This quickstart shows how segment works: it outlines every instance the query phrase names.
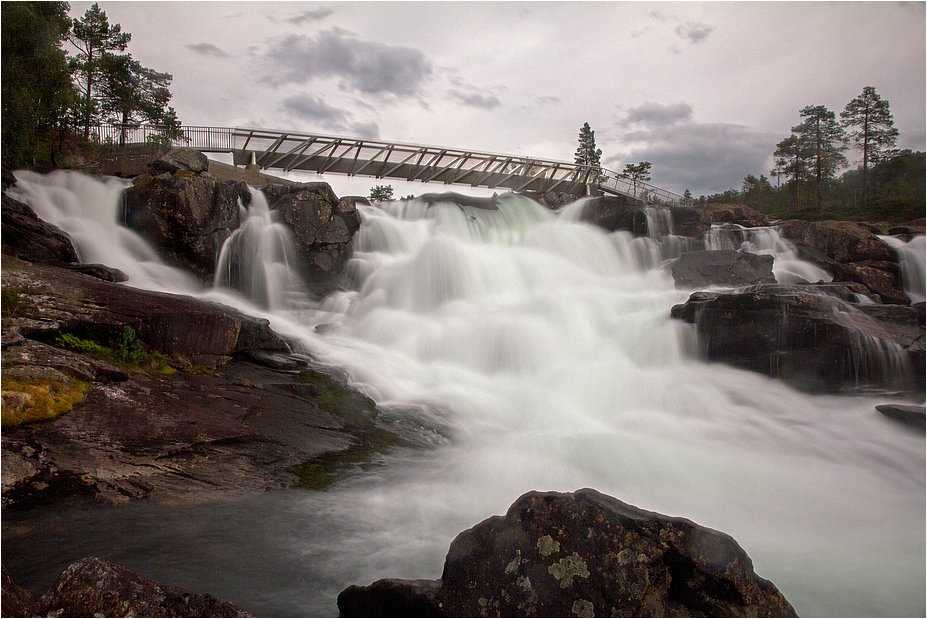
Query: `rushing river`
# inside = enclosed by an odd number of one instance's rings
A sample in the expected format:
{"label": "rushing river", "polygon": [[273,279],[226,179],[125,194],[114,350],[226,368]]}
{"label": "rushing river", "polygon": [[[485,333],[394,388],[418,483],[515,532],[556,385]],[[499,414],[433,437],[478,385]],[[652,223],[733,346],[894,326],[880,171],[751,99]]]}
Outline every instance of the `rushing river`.
{"label": "rushing river", "polygon": [[[251,254],[282,267],[264,269],[244,287],[260,305],[227,288],[203,290],[188,276],[162,264],[148,244],[116,222],[124,181],[59,172],[48,176],[21,173],[14,194],[71,235],[84,262],[100,262],[127,272],[130,285],[206,297],[270,319],[276,331],[299,340],[316,360],[347,370],[354,384],[378,401],[382,421],[416,436],[423,447],[385,455],[374,467],[321,492],[284,491],[202,505],[132,505],[111,509],[76,505],[3,515],[3,563],[22,584],[41,590],[71,561],[90,554],[118,561],[151,578],[228,599],[258,615],[335,616],[337,592],[350,584],[367,584],[379,578],[438,578],[448,546],[457,533],[505,509],[526,490],[573,490],[588,486],[647,510],[684,517],[732,535],[751,556],[758,574],[773,581],[802,616],[923,616],[925,612],[925,436],[898,426],[875,411],[874,405],[893,401],[891,394],[807,395],[761,375],[692,359],[690,327],[669,318],[670,307],[687,299],[660,265],[664,249],[656,240],[603,231],[575,220],[576,204],[558,215],[521,196],[496,198],[497,210],[415,199],[362,207],[347,289],[315,302],[289,283],[279,292],[278,272],[289,278],[283,251],[255,251],[253,244],[286,242],[251,231]],[[813,270],[773,242],[779,274]],[[247,225],[263,229],[275,223],[258,197]]]}

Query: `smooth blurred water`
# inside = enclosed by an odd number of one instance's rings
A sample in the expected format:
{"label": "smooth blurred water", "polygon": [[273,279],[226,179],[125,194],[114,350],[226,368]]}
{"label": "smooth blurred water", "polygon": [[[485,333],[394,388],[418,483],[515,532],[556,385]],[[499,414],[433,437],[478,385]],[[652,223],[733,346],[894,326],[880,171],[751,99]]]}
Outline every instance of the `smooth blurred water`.
{"label": "smooth blurred water", "polygon": [[[687,299],[661,265],[658,241],[605,231],[577,221],[569,207],[558,215],[521,196],[499,196],[494,211],[445,201],[399,201],[359,207],[362,219],[345,289],[313,303],[247,299],[228,287],[206,290],[136,248],[145,243],[115,223],[120,185],[60,172],[47,177],[18,173],[21,195],[44,218],[73,233],[92,218],[98,231],[78,238],[80,254],[130,273],[129,284],[201,295],[270,319],[275,330],[299,340],[316,360],[346,369],[353,383],[378,401],[381,424],[416,438],[422,447],[388,454],[373,469],[320,492],[282,492],[206,505],[136,505],[114,509],[65,508],[4,516],[3,563],[33,587],[58,574],[49,568],[92,553],[118,560],[152,578],[227,598],[260,615],[335,615],[335,595],[349,584],[367,584],[379,578],[439,578],[448,545],[459,532],[505,509],[523,492],[591,487],[645,509],[686,518],[732,535],[752,557],[757,573],[776,584],[802,616],[922,616],[925,612],[925,436],[895,425],[874,410],[891,395],[812,396],[756,374],[692,359],[690,327],[669,318],[670,307]],[[765,250],[782,260],[798,260],[771,245]],[[45,196],[71,194],[57,203]]]}

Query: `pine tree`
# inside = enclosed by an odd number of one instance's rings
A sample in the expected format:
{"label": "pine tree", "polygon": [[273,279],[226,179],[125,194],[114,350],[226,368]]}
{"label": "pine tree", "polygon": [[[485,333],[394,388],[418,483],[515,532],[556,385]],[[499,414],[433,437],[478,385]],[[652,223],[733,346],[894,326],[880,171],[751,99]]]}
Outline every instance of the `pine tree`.
{"label": "pine tree", "polygon": [[111,52],[125,50],[131,38],[130,33],[121,33],[121,26],[117,24],[110,26],[105,13],[95,2],[82,18],[73,20],[70,42],[78,50],[76,55],[69,59],[72,72],[77,78],[78,86],[81,92],[82,124],[84,128],[84,139],[89,138],[89,130],[96,117],[97,100],[96,84],[101,75],[105,55]]}
{"label": "pine tree", "polygon": [[878,163],[893,146],[898,135],[898,131],[894,126],[893,118],[889,110],[889,101],[881,99],[873,87],[867,85],[859,97],[852,100],[840,114],[843,128],[856,127],[848,136],[862,155],[863,175],[862,174],[863,205],[866,206],[869,165]]}
{"label": "pine tree", "polygon": [[590,166],[592,174],[589,177],[597,182],[601,172],[601,165],[600,160],[602,153],[601,149],[596,148],[594,132],[587,121],[581,129],[579,135],[579,145],[575,153],[574,161],[577,165]]}
{"label": "pine tree", "polygon": [[144,122],[162,126],[163,137],[168,140],[180,136],[180,124],[172,107],[166,107],[172,96],[167,87],[173,78],[170,74],[162,73],[143,67],[128,54],[122,55],[104,53],[100,62],[100,112],[105,121],[122,124],[121,138],[120,142],[124,144],[126,126],[136,126]]}
{"label": "pine tree", "polygon": [[847,166],[847,158],[841,153],[847,149],[845,132],[836,119],[836,114],[819,104],[818,106],[807,106],[800,111],[800,116],[806,120],[791,130],[796,134],[803,138],[812,152],[812,169],[815,182],[815,196],[817,209],[822,210],[822,198],[824,185],[836,176],[836,171],[842,166]]}
{"label": "pine tree", "polygon": [[795,189],[797,205],[800,210],[802,201],[801,189],[802,184],[810,178],[810,164],[812,153],[810,146],[805,136],[801,134],[794,134],[777,144],[777,149],[774,154],[777,168],[781,170],[782,174],[791,180]]}
{"label": "pine tree", "polygon": [[632,184],[632,193],[636,198],[637,192],[637,187],[639,183],[651,180],[650,174],[651,162],[645,161],[636,164],[626,164],[625,168],[621,176],[630,180]]}

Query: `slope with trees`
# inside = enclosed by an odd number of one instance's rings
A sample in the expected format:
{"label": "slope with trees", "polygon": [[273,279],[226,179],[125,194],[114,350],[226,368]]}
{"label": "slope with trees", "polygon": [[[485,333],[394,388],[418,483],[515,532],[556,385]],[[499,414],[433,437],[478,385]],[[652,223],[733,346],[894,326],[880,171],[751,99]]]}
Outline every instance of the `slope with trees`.
{"label": "slope with trees", "polygon": [[[168,140],[180,136],[180,122],[173,108],[169,107],[171,75],[143,67],[125,51],[132,37],[117,24],[110,24],[104,11],[95,2],[79,20],[68,18],[68,2],[3,2],[2,7],[2,114],[2,162],[7,167],[47,170],[59,165],[59,155],[72,143],[90,140],[92,126],[102,122],[115,122],[130,127],[146,122],[163,127],[157,139]],[[69,45],[72,55],[65,53]]]}

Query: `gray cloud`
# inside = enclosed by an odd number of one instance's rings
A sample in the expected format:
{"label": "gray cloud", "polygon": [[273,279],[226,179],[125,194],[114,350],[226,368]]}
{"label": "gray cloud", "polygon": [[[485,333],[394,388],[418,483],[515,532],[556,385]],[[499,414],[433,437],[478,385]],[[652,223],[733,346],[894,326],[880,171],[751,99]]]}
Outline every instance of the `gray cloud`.
{"label": "gray cloud", "polygon": [[474,89],[469,92],[465,92],[455,89],[451,89],[448,94],[452,98],[468,106],[486,109],[490,109],[502,106],[500,101],[493,93],[483,93],[479,92]]}
{"label": "gray cloud", "polygon": [[221,58],[231,57],[225,51],[214,45],[209,43],[200,43],[198,44],[190,44],[186,45],[186,48],[200,55]]}
{"label": "gray cloud", "polygon": [[[742,125],[719,123],[695,123],[687,116],[679,121],[626,132],[619,137],[622,143],[630,145],[627,151],[603,159],[603,164],[610,169],[622,169],[626,163],[649,161],[653,164],[653,184],[681,194],[687,188],[696,196],[721,192],[729,188],[740,189],[745,175],[768,175],[775,144],[782,136],[761,132]],[[645,108],[652,103],[634,109]]]}
{"label": "gray cloud", "polygon": [[314,10],[304,11],[292,17],[286,18],[285,21],[298,25],[299,25],[305,22],[320,21],[331,15],[334,12],[331,8],[325,7]]}
{"label": "gray cloud", "polygon": [[716,27],[699,22],[686,21],[686,23],[678,26],[675,30],[678,36],[689,41],[694,44],[699,43],[708,37],[708,36]]}
{"label": "gray cloud", "polygon": [[340,77],[342,89],[377,95],[411,96],[420,92],[422,85],[432,72],[432,62],[420,51],[415,49],[359,40],[343,30],[333,29],[318,34],[315,38],[303,35],[290,35],[273,44],[264,55],[267,71],[262,81],[276,87],[289,83],[305,83],[317,78]]}
{"label": "gray cloud", "polygon": [[638,124],[646,126],[666,126],[691,120],[693,110],[691,105],[684,103],[665,105],[650,102],[646,102],[642,105],[629,109],[625,124]]}
{"label": "gray cloud", "polygon": [[311,127],[346,135],[369,139],[379,139],[379,128],[377,123],[372,121],[367,123],[351,121],[351,112],[328,105],[321,97],[304,94],[300,94],[283,99],[281,103],[282,109],[300,124],[304,124]]}
{"label": "gray cloud", "polygon": [[334,123],[340,123],[347,120],[347,113],[343,110],[335,108],[327,104],[319,97],[314,98],[306,94],[290,96],[282,101],[283,108],[292,115],[304,119],[319,122],[330,125]]}

